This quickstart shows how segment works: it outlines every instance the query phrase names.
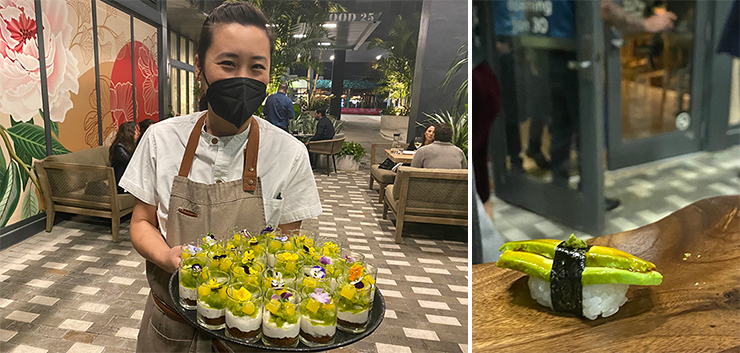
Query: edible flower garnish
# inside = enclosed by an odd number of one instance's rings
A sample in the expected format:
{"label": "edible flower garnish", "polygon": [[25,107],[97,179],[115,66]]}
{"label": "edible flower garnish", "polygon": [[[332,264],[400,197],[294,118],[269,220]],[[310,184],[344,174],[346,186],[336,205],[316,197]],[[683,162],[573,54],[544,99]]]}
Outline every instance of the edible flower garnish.
{"label": "edible flower garnish", "polygon": [[270,233],[274,231],[274,228],[270,226],[267,226],[267,227],[263,229],[260,233],[261,234],[265,234]]}
{"label": "edible flower garnish", "polygon": [[226,253],[221,255],[215,255],[212,257],[215,261],[216,260],[222,259],[227,257]]}
{"label": "edible flower garnish", "polygon": [[355,262],[355,259],[352,257],[348,255],[344,255],[344,258],[345,262],[349,263],[351,264]]}
{"label": "edible flower garnish", "polygon": [[357,281],[359,282],[354,283],[355,288],[360,289],[364,288],[365,285],[364,284],[362,281]]}
{"label": "edible flower garnish", "polygon": [[214,236],[212,232],[209,232],[202,240],[210,246],[214,245],[216,242],[215,236]]}
{"label": "edible flower garnish", "polygon": [[271,287],[276,288],[281,288],[285,286],[285,282],[282,277],[282,273],[278,272],[274,274],[276,275],[275,276],[272,280],[271,278]]}
{"label": "edible flower garnish", "polygon": [[191,270],[196,273],[200,273],[198,272],[202,271],[202,267],[201,265],[196,263],[191,266]]}
{"label": "edible flower garnish", "polygon": [[299,260],[299,255],[294,253],[282,253],[278,255],[278,260],[286,262],[290,262]]}
{"label": "edible flower garnish", "polygon": [[315,253],[315,249],[313,247],[305,245],[303,245],[303,251],[307,254],[311,255]]}
{"label": "edible flower garnish", "polygon": [[232,297],[238,301],[242,301],[241,302],[245,301],[250,300],[252,296],[251,293],[245,288],[243,287],[239,289],[232,292]]}
{"label": "edible flower garnish", "polygon": [[286,242],[288,240],[288,236],[286,235],[287,236],[275,237],[275,241],[276,240],[283,242]]}
{"label": "edible flower garnish", "polygon": [[322,249],[322,253],[324,256],[328,256],[332,254],[335,254],[339,252],[339,246],[336,244],[332,242],[325,242],[323,245]]}
{"label": "edible flower garnish", "polygon": [[331,298],[329,293],[325,293],[323,289],[321,288],[315,288],[313,293],[310,294],[310,297],[319,302],[322,304],[328,304],[331,302]]}
{"label": "edible flower garnish", "polygon": [[325,256],[323,256],[319,258],[319,263],[325,265],[331,265],[332,263],[332,262],[331,258]]}
{"label": "edible flower garnish", "polygon": [[288,300],[292,295],[292,294],[286,291],[280,294],[280,298],[283,300]]}
{"label": "edible flower garnish", "polygon": [[189,254],[194,255],[198,252],[202,250],[202,248],[196,246],[191,244],[187,244],[186,250]]}
{"label": "edible flower garnish", "polygon": [[259,242],[256,237],[252,236],[249,240],[249,245],[251,246],[255,246],[259,245]]}
{"label": "edible flower garnish", "polygon": [[248,250],[244,255],[241,262],[251,264],[255,259],[254,252],[253,250]]}
{"label": "edible flower garnish", "polygon": [[352,283],[353,282],[361,277],[364,269],[362,265],[355,263],[349,270],[349,279]]}
{"label": "edible flower garnish", "polygon": [[246,275],[251,275],[251,268],[247,265],[242,265],[242,267]]}
{"label": "edible flower garnish", "polygon": [[241,240],[241,234],[239,233],[234,233],[233,236],[233,241],[238,242],[242,241]]}
{"label": "edible flower garnish", "polygon": [[324,279],[326,276],[326,271],[323,267],[319,266],[315,266],[311,268],[310,273],[311,277],[320,279]]}
{"label": "edible flower garnish", "polygon": [[221,287],[222,285],[222,284],[217,282],[216,279],[212,278],[211,278],[207,284],[210,289],[217,289]]}

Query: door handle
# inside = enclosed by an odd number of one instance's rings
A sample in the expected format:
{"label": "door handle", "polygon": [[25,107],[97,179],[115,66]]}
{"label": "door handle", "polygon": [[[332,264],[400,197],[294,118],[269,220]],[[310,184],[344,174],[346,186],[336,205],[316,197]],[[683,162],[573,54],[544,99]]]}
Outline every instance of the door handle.
{"label": "door handle", "polygon": [[591,61],[568,61],[567,66],[570,70],[574,70],[585,69],[591,67],[592,63]]}

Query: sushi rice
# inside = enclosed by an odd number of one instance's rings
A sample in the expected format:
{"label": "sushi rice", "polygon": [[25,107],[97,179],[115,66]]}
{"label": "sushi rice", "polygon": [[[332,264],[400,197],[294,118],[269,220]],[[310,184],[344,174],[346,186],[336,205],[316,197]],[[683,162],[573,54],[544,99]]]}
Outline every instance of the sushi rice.
{"label": "sushi rice", "polygon": [[[595,320],[600,314],[604,317],[608,317],[616,313],[622,305],[627,302],[626,292],[629,286],[628,284],[596,284],[592,285],[585,285],[582,289],[582,296],[583,316],[591,320]],[[532,298],[542,305],[552,309],[550,282],[531,276],[529,276],[528,284]]]}

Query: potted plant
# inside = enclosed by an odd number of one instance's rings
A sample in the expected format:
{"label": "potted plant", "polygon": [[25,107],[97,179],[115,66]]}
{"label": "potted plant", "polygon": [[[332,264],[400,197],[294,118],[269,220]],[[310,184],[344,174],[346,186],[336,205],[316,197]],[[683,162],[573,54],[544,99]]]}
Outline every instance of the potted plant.
{"label": "potted plant", "polygon": [[359,170],[359,167],[361,158],[365,156],[366,150],[358,143],[345,141],[343,144],[341,149],[336,160],[336,166],[337,170],[350,171],[355,171]]}

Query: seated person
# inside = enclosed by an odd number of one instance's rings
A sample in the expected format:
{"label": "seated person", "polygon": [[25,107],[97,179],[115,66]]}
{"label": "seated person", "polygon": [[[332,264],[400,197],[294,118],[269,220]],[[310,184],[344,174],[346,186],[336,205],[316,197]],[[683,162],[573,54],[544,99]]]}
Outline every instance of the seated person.
{"label": "seated person", "polygon": [[138,124],[139,128],[139,136],[136,141],[136,145],[138,146],[139,142],[147,129],[153,124],[156,122],[152,119],[146,119],[142,121],[141,120]]}
{"label": "seated person", "polygon": [[[431,125],[426,128],[424,133],[423,134],[423,142],[421,146],[426,146],[432,144],[434,141],[434,132],[435,126]],[[408,145],[409,146],[405,149],[409,151],[414,151],[418,148],[416,148],[414,142],[413,142]]]}
{"label": "seated person", "polygon": [[[136,126],[134,122],[125,122],[120,125],[116,136],[109,149],[109,157],[111,165],[114,169],[115,181],[116,179],[116,186],[120,181],[127,167],[136,147]],[[126,192],[119,186],[117,185],[119,195]]]}
{"label": "seated person", "polygon": [[313,137],[308,141],[316,141],[329,140],[333,138],[335,134],[335,130],[331,121],[325,114],[325,110],[316,110],[314,113],[314,117],[317,121],[317,125],[315,133]]}
{"label": "seated person", "polygon": [[446,124],[436,124],[434,132],[434,142],[429,145],[420,147],[415,154],[410,167],[423,168],[458,169],[467,169],[467,161],[465,155],[461,149],[451,143],[452,135],[452,130],[450,126]]}

